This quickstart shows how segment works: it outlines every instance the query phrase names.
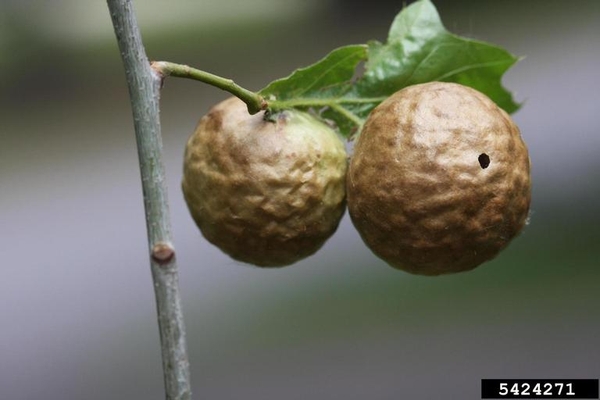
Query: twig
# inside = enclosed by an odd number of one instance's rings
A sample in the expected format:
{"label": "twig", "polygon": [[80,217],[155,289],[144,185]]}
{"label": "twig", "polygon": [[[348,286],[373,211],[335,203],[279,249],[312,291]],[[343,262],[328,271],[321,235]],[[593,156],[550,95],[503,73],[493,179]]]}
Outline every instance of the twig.
{"label": "twig", "polygon": [[365,121],[357,115],[343,106],[343,104],[357,104],[380,103],[387,98],[384,96],[367,98],[341,97],[337,96],[327,97],[313,97],[279,100],[272,98],[266,98],[258,93],[251,91],[240,86],[230,79],[224,78],[214,74],[191,67],[187,65],[164,61],[153,61],[150,66],[162,77],[165,78],[169,76],[184,78],[200,81],[229,92],[237,97],[246,103],[249,113],[254,114],[260,111],[267,110],[273,112],[293,108],[328,107],[348,120],[360,129]]}
{"label": "twig", "polygon": [[166,400],[178,400],[191,399],[190,376],[180,295],[175,251],[171,243],[172,237],[162,152],[162,143],[159,114],[159,101],[161,77],[152,69],[145,53],[131,0],[107,0],[126,74],[133,114],[144,199],[151,268],[155,293],[161,342]]}
{"label": "twig", "polygon": [[268,104],[261,96],[236,84],[233,80],[224,78],[213,74],[184,65],[163,61],[152,62],[152,68],[163,76],[173,76],[201,81],[229,92],[239,98],[247,104],[249,113],[254,114],[267,108]]}

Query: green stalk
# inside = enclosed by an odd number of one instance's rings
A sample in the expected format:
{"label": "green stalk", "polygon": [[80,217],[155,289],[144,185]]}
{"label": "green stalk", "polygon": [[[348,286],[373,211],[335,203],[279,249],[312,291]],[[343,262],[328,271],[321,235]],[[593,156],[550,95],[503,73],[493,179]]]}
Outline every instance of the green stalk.
{"label": "green stalk", "polygon": [[191,400],[191,389],[185,330],[178,281],[178,270],[173,246],[162,147],[162,141],[159,114],[159,98],[162,79],[149,65],[135,16],[131,0],[107,0],[125,71],[128,84],[136,137],[144,200],[151,269],[155,294],[161,343],[161,348],[166,399],[171,400]]}
{"label": "green stalk", "polygon": [[186,65],[178,64],[164,61],[152,62],[152,67],[160,74],[164,77],[168,76],[172,76],[191,79],[203,82],[229,92],[239,98],[247,104],[249,113],[254,114],[268,107],[267,103],[264,98],[256,93],[246,89],[236,84],[233,80],[224,78]]}
{"label": "green stalk", "polygon": [[225,78],[185,65],[164,61],[156,61],[151,64],[152,68],[162,77],[172,76],[200,81],[226,91],[239,98],[246,103],[250,114],[254,114],[263,110],[267,110],[275,112],[287,109],[299,108],[302,109],[313,107],[328,107],[337,112],[356,125],[361,128],[365,121],[342,106],[344,104],[360,104],[384,101],[385,97],[369,98],[301,98],[284,100],[270,99],[266,99],[259,94],[251,91],[240,86],[230,79]]}

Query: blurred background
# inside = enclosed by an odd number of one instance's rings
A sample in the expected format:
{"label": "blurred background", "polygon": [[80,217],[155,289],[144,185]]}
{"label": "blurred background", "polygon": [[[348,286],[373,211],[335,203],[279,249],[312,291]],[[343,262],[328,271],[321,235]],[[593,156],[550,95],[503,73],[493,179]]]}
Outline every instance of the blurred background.
{"label": "blurred background", "polygon": [[[441,1],[435,2],[449,31],[495,43],[526,57],[505,76],[504,83],[524,105],[514,116],[530,149],[534,182],[531,224],[498,258],[469,273],[433,278],[413,276],[390,268],[367,250],[346,215],[337,233],[315,256],[285,269],[262,270],[234,262],[204,241],[189,215],[180,191],[183,148],[201,115],[228,94],[197,82],[168,78],[161,97],[164,148],[195,399],[478,399],[481,378],[598,378],[600,374],[600,213],[598,202],[600,195],[600,1]],[[146,243],[142,198],[131,114],[124,74],[105,1],[43,1],[0,0],[0,322],[0,399],[164,399],[158,331]],[[386,38],[387,30],[403,1],[267,0],[213,0],[139,1],[135,4],[149,58],[189,64],[228,77],[255,91],[300,66],[311,64],[337,46]]]}

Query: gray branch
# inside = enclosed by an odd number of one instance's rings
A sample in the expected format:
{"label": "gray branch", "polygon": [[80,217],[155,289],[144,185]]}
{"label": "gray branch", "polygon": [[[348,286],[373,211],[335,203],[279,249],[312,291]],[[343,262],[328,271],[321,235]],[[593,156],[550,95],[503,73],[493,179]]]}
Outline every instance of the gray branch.
{"label": "gray branch", "polygon": [[159,101],[161,77],[152,69],[145,53],[131,0],[107,0],[126,74],[133,114],[144,199],[151,268],[154,285],[161,341],[163,368],[166,396],[167,400],[182,400],[191,398],[190,378],[183,318],[179,291],[177,265],[173,246],[163,159],[159,112]]}

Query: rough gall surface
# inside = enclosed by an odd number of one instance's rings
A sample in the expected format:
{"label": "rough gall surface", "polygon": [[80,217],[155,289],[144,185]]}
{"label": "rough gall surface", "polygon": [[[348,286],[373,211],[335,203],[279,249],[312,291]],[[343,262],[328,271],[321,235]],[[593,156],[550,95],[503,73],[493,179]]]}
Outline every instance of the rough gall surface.
{"label": "rough gall surface", "polygon": [[316,252],[335,231],[345,210],[345,177],[347,166],[345,147],[334,131],[308,114],[297,111],[286,111],[274,116],[274,121],[265,121],[263,112],[249,116],[245,103],[236,98],[230,98],[213,107],[202,119],[186,146],[182,189],[191,214],[205,238],[236,260],[264,267],[273,267],[291,264]]}
{"label": "rough gall surface", "polygon": [[530,163],[527,149],[515,124],[510,117],[491,100],[476,90],[454,83],[433,82],[408,87],[397,92],[373,110],[357,140],[348,173],[347,187],[349,211],[353,222],[367,246],[377,255],[393,267],[417,274],[436,275],[469,270],[495,257],[523,228],[527,220],[530,202]]}

